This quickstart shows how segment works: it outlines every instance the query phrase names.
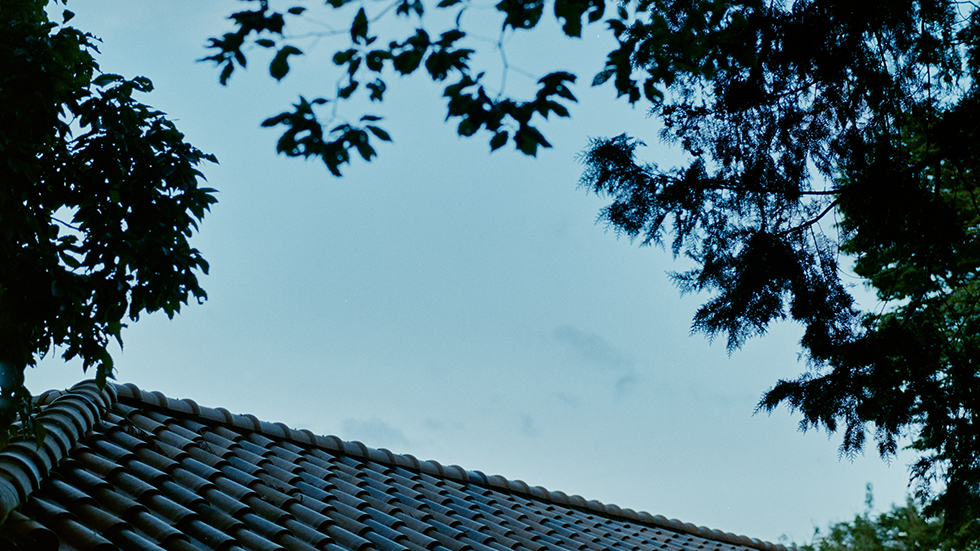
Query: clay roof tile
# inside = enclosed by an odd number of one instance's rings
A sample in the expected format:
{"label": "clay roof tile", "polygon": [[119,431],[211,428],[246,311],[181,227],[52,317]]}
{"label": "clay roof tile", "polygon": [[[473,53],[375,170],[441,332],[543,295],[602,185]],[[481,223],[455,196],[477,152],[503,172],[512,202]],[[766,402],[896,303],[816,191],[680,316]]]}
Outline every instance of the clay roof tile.
{"label": "clay roof tile", "polygon": [[90,381],[65,392],[47,392],[36,399],[47,434],[40,447],[17,443],[0,452],[0,517],[9,519],[0,530],[0,544],[47,551],[61,541],[66,549],[167,551],[451,551],[652,550],[787,551],[784,547],[557,492],[500,477],[463,469],[325,436],[217,408],[202,407],[190,399],[177,400],[127,384],[99,388]]}

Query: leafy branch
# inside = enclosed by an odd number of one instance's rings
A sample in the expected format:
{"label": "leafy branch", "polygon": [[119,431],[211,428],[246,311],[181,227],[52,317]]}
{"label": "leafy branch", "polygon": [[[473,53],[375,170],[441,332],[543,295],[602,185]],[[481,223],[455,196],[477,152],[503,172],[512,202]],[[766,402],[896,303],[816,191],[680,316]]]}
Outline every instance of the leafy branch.
{"label": "leafy branch", "polygon": [[[315,157],[323,161],[332,174],[340,176],[342,165],[349,163],[353,149],[366,161],[376,156],[373,140],[390,141],[391,137],[379,124],[363,125],[366,116],[374,124],[381,120],[375,115],[364,115],[357,124],[336,121],[337,105],[360,97],[379,104],[384,101],[389,75],[405,76],[424,71],[433,82],[444,82],[443,91],[447,107],[447,119],[457,119],[457,133],[469,137],[479,132],[488,133],[491,150],[499,149],[509,142],[524,154],[535,156],[538,149],[552,146],[538,128],[537,120],[551,116],[568,117],[567,103],[577,101],[569,87],[577,78],[569,72],[556,71],[539,78],[533,99],[519,100],[505,95],[506,72],[517,69],[509,65],[500,39],[496,40],[504,68],[500,93],[491,98],[483,82],[484,72],[476,73],[470,62],[474,49],[465,46],[469,34],[458,25],[469,5],[455,0],[442,0],[436,10],[456,9],[456,25],[433,36],[420,25],[425,8],[420,0],[397,0],[370,17],[363,6],[357,9],[346,32],[350,46],[337,50],[330,61],[340,70],[340,83],[332,98],[301,99],[289,110],[264,120],[263,126],[286,128],[277,145],[278,152],[292,156]],[[290,71],[290,58],[306,55],[285,32],[289,22],[307,11],[300,5],[276,12],[267,0],[260,0],[255,8],[230,15],[236,29],[208,42],[213,53],[202,59],[220,67],[219,82],[227,84],[236,67],[246,67],[248,43],[275,51],[269,66],[271,77],[282,81]],[[501,0],[495,8],[503,14],[502,31],[531,29],[537,25],[545,8],[542,0]],[[596,0],[559,0],[555,5],[555,14],[563,23],[563,31],[570,36],[580,36],[583,16],[593,23],[601,19],[604,4]],[[391,40],[384,46],[373,33],[373,24],[393,9],[396,15],[414,23],[414,29],[401,40]],[[325,122],[320,119],[317,109],[330,102],[333,115]],[[351,5],[351,0],[330,0],[332,10]]]}

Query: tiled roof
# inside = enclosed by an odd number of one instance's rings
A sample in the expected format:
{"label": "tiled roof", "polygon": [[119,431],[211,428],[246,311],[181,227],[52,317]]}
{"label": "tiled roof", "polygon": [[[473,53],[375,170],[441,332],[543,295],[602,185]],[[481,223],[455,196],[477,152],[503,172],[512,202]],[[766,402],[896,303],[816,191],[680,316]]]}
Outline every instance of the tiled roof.
{"label": "tiled roof", "polygon": [[785,547],[567,495],[527,484],[416,458],[258,420],[252,415],[234,415],[223,409],[202,407],[190,400],[176,400],[129,385],[109,385],[101,392],[89,381],[66,392],[47,392],[37,399],[44,408],[40,418],[46,432],[42,447],[18,441],[0,453],[0,517],[7,519],[0,532],[0,549],[91,551],[129,550],[150,551],[364,551],[372,549],[391,551],[631,550],[786,551]]}

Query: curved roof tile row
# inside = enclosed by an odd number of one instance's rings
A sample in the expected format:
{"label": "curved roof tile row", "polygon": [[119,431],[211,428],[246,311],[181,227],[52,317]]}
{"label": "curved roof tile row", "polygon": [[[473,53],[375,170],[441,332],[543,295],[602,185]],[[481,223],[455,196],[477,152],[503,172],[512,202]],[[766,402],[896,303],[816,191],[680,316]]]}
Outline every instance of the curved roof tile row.
{"label": "curved roof tile row", "polygon": [[18,549],[84,551],[136,550],[141,551],[481,551],[550,550],[787,551],[783,546],[598,502],[504,478],[417,458],[259,420],[254,415],[236,415],[223,408],[202,407],[190,399],[177,400],[131,385],[108,384],[101,392],[93,382],[84,382],[65,392],[50,391],[36,398],[45,435],[41,446],[19,441],[0,452],[0,518],[7,520],[0,530],[0,542]]}

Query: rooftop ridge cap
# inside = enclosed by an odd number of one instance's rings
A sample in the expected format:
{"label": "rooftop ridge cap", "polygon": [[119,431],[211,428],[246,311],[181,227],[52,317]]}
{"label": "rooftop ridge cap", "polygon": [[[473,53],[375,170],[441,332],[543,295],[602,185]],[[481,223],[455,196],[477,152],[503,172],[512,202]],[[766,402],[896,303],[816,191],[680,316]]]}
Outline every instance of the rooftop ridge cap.
{"label": "rooftop ridge cap", "polygon": [[[309,445],[345,455],[394,467],[398,467],[440,478],[444,478],[519,495],[532,499],[599,514],[609,518],[621,519],[703,538],[718,542],[747,547],[762,551],[799,551],[796,548],[683,522],[679,520],[604,503],[594,500],[587,501],[579,495],[570,496],[560,491],[551,491],[539,486],[531,486],[520,480],[511,480],[499,475],[488,476],[479,471],[468,471],[457,465],[445,466],[434,460],[419,460],[409,454],[396,454],[385,448],[372,448],[358,441],[345,441],[333,435],[316,435],[305,429],[293,429],[284,424],[258,420],[253,414],[233,414],[223,408],[204,407],[189,399],[175,399],[167,397],[158,391],[148,392],[131,383],[109,383],[119,400],[134,400],[154,406],[203,417],[213,422],[226,424],[274,438],[282,438],[298,444]],[[2,501],[4,488],[0,479],[0,501]]]}
{"label": "rooftop ridge cap", "polygon": [[25,440],[15,440],[0,452],[0,527],[16,511],[39,486],[42,480],[72,451],[79,440],[86,435],[117,400],[115,388],[108,384],[100,391],[96,381],[82,381],[66,391],[49,390],[33,398],[34,404],[41,408],[36,421],[44,429],[44,436],[39,445]]}

